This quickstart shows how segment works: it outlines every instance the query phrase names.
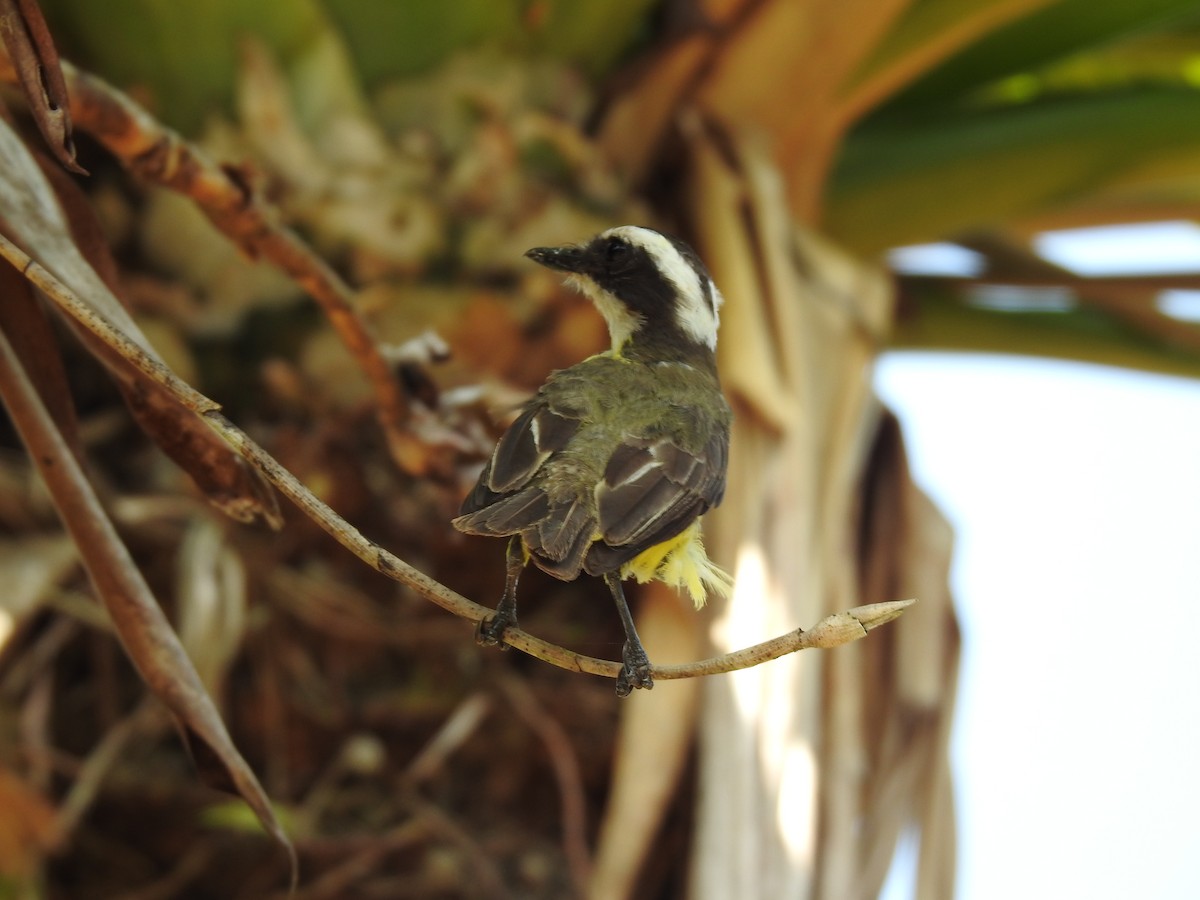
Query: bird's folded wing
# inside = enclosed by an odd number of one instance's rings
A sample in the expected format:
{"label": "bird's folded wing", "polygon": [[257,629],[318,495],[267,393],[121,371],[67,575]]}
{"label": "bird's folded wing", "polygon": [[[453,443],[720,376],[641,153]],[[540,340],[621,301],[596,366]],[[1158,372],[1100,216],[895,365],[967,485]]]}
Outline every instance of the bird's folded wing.
{"label": "bird's folded wing", "polygon": [[[553,453],[565,447],[580,425],[579,419],[557,413],[544,402],[534,402],[518,417],[499,440],[473,491],[463,500],[459,517],[452,522],[460,530],[471,533],[494,534],[510,534],[519,529],[500,531],[492,527],[483,528],[475,515],[504,500],[507,508],[496,520],[512,517],[523,504],[527,507],[526,524],[536,520],[530,517],[538,510],[532,498],[521,500],[506,495],[519,494],[531,481],[539,469]],[[544,515],[549,506],[543,506],[540,512]]]}
{"label": "bird's folded wing", "polygon": [[543,403],[536,403],[528,408],[508,429],[501,438],[493,453],[487,474],[487,485],[492,492],[499,494],[509,493],[527,484],[544,462],[555,452],[565,447],[580,426],[579,419],[562,415]]}
{"label": "bird's folded wing", "polygon": [[722,498],[728,447],[727,432],[715,431],[701,451],[692,454],[668,438],[627,440],[610,458],[602,483],[596,489],[600,541],[591,548],[585,565],[589,572],[610,570],[617,564],[631,559],[643,550],[675,536]]}

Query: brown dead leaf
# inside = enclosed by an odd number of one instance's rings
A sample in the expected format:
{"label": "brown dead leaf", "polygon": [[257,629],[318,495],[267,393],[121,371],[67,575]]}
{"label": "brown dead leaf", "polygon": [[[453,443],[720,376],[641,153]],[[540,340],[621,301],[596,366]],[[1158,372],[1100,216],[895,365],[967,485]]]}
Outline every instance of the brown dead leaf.
{"label": "brown dead leaf", "polygon": [[[0,230],[86,301],[89,306],[160,363],[161,359],[100,273],[115,281],[115,271],[91,211],[78,189],[65,178],[47,179],[34,158],[6,122],[0,121]],[[203,420],[90,333],[67,320],[86,346],[113,373],[137,422],[174,462],[187,472],[212,503],[237,521],[248,522],[260,519],[277,528],[282,523],[274,495],[261,477],[216,436]],[[8,332],[16,344],[19,336]]]}
{"label": "brown dead leaf", "polygon": [[[95,354],[113,366],[127,370],[131,377],[130,383],[122,386],[122,392],[131,413],[164,453],[186,471],[211,503],[235,521],[246,523],[262,521],[274,529],[281,528],[283,520],[274,494],[258,473],[228,448],[201,418],[180,404],[157,384],[145,378],[124,360],[105,347],[104,352]],[[86,342],[94,349],[103,345],[90,335]]]}

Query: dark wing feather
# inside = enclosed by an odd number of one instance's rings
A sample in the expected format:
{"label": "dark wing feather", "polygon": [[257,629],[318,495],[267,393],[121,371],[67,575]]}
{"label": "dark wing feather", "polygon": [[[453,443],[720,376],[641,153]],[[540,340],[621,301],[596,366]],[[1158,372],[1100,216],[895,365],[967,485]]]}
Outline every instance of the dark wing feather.
{"label": "dark wing feather", "polygon": [[533,545],[542,554],[554,560],[562,560],[570,557],[581,535],[590,543],[592,536],[590,528],[594,528],[594,518],[583,498],[575,498],[555,505],[547,512],[551,514],[544,517],[537,524],[536,535]]}
{"label": "dark wing feather", "polygon": [[584,500],[579,499],[555,505],[536,527],[522,532],[525,543],[540,568],[554,576],[566,580],[571,580],[579,574],[586,554],[593,541],[595,528],[595,517]]}
{"label": "dark wing feather", "polygon": [[612,456],[596,494],[601,541],[594,543],[587,554],[585,569],[592,575],[614,570],[644,550],[670,538],[682,531],[696,518],[720,502],[723,495],[728,447],[728,431],[716,427],[700,453],[690,453],[668,438],[627,440]]}
{"label": "dark wing feather", "polygon": [[506,431],[495,448],[486,475],[489,489],[498,494],[508,493],[527,484],[540,467],[551,454],[565,447],[580,425],[579,420],[562,416],[538,402],[525,411]]}
{"label": "dark wing feather", "polygon": [[539,397],[517,418],[501,438],[471,494],[464,500],[460,516],[452,521],[460,531],[491,536],[522,535],[526,547],[541,568],[553,575],[568,580],[577,576],[595,531],[595,519],[586,498],[551,499],[534,477],[553,454],[565,448],[580,426],[580,420],[567,413],[559,413]]}
{"label": "dark wing feather", "polygon": [[[526,490],[506,496],[492,494],[493,502],[452,520],[452,524],[459,530],[467,533],[494,536],[506,536],[519,532],[544,518],[550,510],[549,500],[540,488],[532,487]],[[478,487],[469,499],[473,498],[480,492]]]}
{"label": "dark wing feather", "polygon": [[555,452],[565,447],[580,426],[580,420],[556,413],[544,403],[535,401],[516,419],[499,440],[473,491],[466,497],[460,510],[460,517],[454,520],[455,528],[474,533],[470,525],[470,515],[491,506],[506,495],[514,493],[528,485],[544,462]]}

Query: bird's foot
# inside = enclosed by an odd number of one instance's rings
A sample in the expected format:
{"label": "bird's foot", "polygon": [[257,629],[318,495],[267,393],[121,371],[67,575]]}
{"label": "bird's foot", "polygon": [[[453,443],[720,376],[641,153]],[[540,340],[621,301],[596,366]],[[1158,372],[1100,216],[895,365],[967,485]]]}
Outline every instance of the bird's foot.
{"label": "bird's foot", "polygon": [[482,646],[499,646],[501,650],[508,649],[508,645],[503,641],[504,634],[510,627],[514,628],[518,625],[515,612],[509,612],[499,608],[494,615],[479,622],[476,631],[476,643]]}
{"label": "bird's foot", "polygon": [[626,641],[622,651],[623,667],[616,681],[616,693],[618,697],[627,697],[635,689],[650,689],[654,686],[651,674],[651,665],[645,650],[640,645],[632,646]]}

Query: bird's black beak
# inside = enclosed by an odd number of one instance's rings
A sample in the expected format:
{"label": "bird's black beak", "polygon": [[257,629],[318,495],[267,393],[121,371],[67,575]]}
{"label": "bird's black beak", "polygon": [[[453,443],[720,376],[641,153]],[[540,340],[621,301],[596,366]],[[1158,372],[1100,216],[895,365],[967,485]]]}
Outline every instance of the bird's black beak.
{"label": "bird's black beak", "polygon": [[572,273],[584,273],[587,268],[587,262],[588,256],[585,248],[572,245],[567,245],[560,247],[537,247],[526,251],[525,256],[545,267],[555,270]]}

